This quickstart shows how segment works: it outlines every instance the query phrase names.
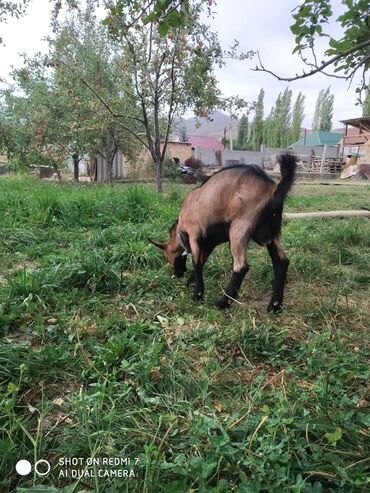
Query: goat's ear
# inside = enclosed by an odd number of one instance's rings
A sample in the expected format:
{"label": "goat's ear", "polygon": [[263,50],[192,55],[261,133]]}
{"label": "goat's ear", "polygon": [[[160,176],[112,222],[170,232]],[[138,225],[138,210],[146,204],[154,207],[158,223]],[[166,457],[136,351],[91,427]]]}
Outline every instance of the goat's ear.
{"label": "goat's ear", "polygon": [[159,248],[163,250],[166,250],[168,243],[166,242],[161,242],[148,238],[149,241],[153,244]]}

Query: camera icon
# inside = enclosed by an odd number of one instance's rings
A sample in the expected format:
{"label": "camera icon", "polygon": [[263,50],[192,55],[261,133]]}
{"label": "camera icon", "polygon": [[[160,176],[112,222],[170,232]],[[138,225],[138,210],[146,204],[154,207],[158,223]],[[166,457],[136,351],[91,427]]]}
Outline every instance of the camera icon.
{"label": "camera icon", "polygon": [[[45,476],[50,473],[51,467],[50,463],[47,460],[41,459],[34,464],[34,468],[35,472],[38,476]],[[32,464],[28,460],[22,459],[17,462],[15,468],[17,473],[21,476],[26,476],[31,473],[32,468]]]}

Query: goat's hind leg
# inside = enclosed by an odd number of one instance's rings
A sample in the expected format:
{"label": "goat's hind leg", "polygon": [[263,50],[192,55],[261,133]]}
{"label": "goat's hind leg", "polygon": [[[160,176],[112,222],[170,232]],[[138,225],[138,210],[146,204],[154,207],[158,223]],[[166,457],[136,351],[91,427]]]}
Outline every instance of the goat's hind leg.
{"label": "goat's hind leg", "polygon": [[276,312],[280,309],[283,301],[284,289],[286,281],[287,272],[289,264],[289,260],[286,255],[278,238],[274,238],[271,243],[267,245],[267,248],[272,261],[274,273],[273,290],[271,299],[269,305],[268,303],[267,311],[271,311]]}

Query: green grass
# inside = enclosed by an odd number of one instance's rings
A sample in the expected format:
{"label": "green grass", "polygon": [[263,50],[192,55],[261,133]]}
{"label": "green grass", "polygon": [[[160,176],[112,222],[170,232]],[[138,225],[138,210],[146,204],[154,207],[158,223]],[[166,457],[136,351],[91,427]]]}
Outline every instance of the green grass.
{"label": "green grass", "polygon": [[[148,238],[165,239],[188,188],[169,184],[161,196],[149,186],[61,185],[23,178],[2,178],[0,182],[0,451],[0,491],[34,492],[179,493],[276,493],[370,492],[370,429],[369,308],[370,222],[365,218],[292,220],[283,225],[283,242],[291,262],[283,312],[277,315],[266,314],[272,274],[266,250],[250,244],[248,252],[249,271],[238,302],[228,312],[220,312],[213,306],[229,278],[230,258],[227,246],[218,247],[205,268],[206,297],[204,303],[194,303],[185,279],[171,279],[169,267],[163,263],[161,252],[148,242]],[[369,185],[340,186],[296,185],[287,202],[286,211],[344,209],[368,206]],[[87,469],[97,477],[62,478],[60,460],[65,457],[84,458],[128,457],[132,463],[116,469],[133,469],[135,478],[99,477],[98,464]],[[18,459],[49,460],[52,472],[45,476],[17,476],[14,466]]]}

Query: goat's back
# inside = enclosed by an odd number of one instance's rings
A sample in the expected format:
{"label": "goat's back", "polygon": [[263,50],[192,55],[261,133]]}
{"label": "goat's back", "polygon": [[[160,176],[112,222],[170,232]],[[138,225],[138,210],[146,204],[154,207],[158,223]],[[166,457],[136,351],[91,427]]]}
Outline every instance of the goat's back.
{"label": "goat's back", "polygon": [[276,188],[276,183],[261,169],[255,166],[236,165],[222,170],[216,173],[200,187],[192,191],[186,197],[179,218],[179,226],[181,230],[201,229],[212,224],[223,223],[229,223],[239,219],[244,221],[253,222],[257,219],[260,213],[272,196]]}

